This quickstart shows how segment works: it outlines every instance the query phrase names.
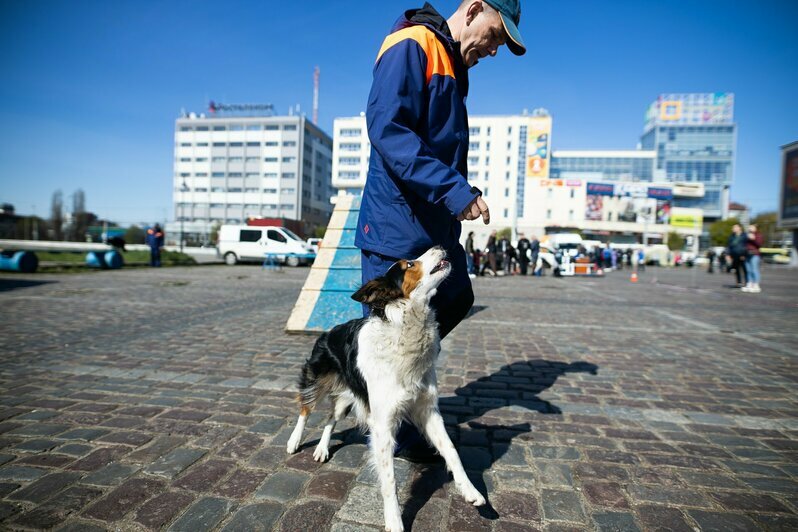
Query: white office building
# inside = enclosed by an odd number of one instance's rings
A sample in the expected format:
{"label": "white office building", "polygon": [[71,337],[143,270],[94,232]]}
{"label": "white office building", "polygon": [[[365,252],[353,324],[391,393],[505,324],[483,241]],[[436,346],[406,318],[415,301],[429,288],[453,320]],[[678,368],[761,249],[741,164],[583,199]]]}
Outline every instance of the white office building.
{"label": "white office building", "polygon": [[167,237],[172,241],[178,241],[181,227],[187,241],[207,242],[214,224],[244,224],[249,217],[282,218],[302,221],[306,234],[311,234],[317,226],[325,227],[332,212],[330,198],[334,193],[331,183],[332,139],[304,116],[206,116],[192,114],[176,119],[175,130],[173,192],[176,223],[167,225]]}

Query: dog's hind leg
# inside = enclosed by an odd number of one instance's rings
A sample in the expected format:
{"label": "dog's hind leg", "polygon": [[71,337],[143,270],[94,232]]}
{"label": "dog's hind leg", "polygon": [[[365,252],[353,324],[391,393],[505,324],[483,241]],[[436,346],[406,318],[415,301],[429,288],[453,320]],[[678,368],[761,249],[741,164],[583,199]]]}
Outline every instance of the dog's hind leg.
{"label": "dog's hind leg", "polygon": [[313,454],[315,461],[324,462],[329,458],[329,445],[332,433],[336,425],[336,423],[344,419],[349,412],[353,404],[353,399],[349,393],[344,393],[332,398],[333,406],[333,410],[324,428],[322,436]]}
{"label": "dog's hind leg", "polygon": [[293,431],[287,443],[287,448],[286,446],[287,453],[292,454],[298,450],[301,442],[304,429],[308,415],[310,414],[311,408],[306,405],[302,405],[295,429]]}
{"label": "dog's hind leg", "polygon": [[445,460],[448,469],[452,472],[455,484],[467,502],[480,507],[486,503],[485,499],[469,480],[465,472],[459,456],[446,431],[442,417],[436,407],[428,404],[424,407],[421,403],[414,412],[414,420],[418,427],[422,429],[428,439]]}

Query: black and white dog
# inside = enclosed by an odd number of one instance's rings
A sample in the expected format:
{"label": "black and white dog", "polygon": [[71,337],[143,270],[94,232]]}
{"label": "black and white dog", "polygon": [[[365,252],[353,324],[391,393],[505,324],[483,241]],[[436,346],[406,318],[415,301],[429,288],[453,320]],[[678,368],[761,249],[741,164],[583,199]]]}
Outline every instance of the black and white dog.
{"label": "black and white dog", "polygon": [[435,362],[440,350],[440,341],[434,311],[429,302],[451,270],[443,248],[434,247],[415,260],[401,260],[392,265],[386,275],[368,282],[352,295],[353,299],[369,306],[371,313],[369,318],[356,319],[335,327],[320,336],[302,370],[299,383],[300,414],[295,428],[287,444],[287,453],[298,451],[307,417],[323,397],[330,396],[334,408],[313,455],[316,461],[328,460],[330,438],[336,423],[353,410],[359,424],[370,431],[372,462],[378,473],[384,505],[385,530],[402,531],[403,527],[395,483],[393,460],[396,431],[402,419],[408,419],[416,425],[442,456],[452,474],[456,485],[467,501],[477,506],[485,505],[485,499],[468,479],[458,455],[446,431],[439,411]]}

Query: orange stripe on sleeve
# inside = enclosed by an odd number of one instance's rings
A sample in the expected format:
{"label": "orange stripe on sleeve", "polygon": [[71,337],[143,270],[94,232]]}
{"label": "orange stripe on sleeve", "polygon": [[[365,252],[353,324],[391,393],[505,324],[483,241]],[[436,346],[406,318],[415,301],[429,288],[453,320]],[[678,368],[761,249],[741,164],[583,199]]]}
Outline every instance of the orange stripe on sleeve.
{"label": "orange stripe on sleeve", "polygon": [[433,75],[438,74],[455,78],[452,60],[444,46],[437,38],[432,31],[422,25],[405,28],[391,34],[386,37],[378,54],[377,62],[386,51],[395,45],[407,39],[411,39],[417,42],[425,53],[427,60],[426,81],[429,83]]}

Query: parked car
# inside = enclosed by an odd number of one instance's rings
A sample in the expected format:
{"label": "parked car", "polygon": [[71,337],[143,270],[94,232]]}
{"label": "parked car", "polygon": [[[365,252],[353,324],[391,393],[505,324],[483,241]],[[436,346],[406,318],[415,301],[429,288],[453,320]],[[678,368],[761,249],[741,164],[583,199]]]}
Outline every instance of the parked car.
{"label": "parked car", "polygon": [[322,244],[322,239],[320,238],[308,238],[306,242],[313,250],[317,255]]}
{"label": "parked car", "polygon": [[298,236],[285,227],[269,226],[222,225],[219,231],[219,242],[217,246],[218,254],[224,258],[226,264],[233,265],[239,262],[254,261],[263,262],[268,253],[278,261],[293,267],[312,262],[316,255],[312,248]]}

